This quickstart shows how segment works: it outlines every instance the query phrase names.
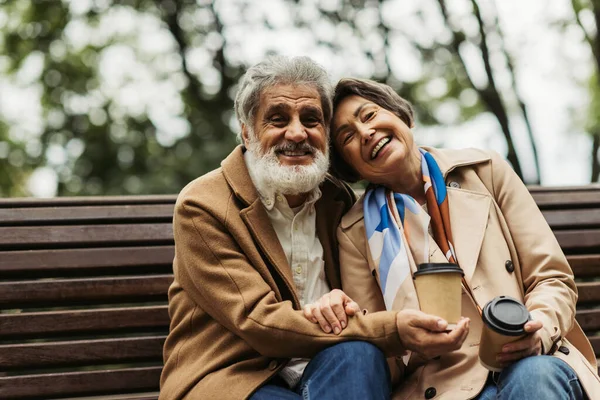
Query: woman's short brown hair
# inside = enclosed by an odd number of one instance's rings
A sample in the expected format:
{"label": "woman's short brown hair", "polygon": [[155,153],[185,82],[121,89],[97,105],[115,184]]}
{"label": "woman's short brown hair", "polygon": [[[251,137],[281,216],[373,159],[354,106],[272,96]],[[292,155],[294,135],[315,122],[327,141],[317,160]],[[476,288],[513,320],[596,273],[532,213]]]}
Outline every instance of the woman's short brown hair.
{"label": "woman's short brown hair", "polygon": [[[345,78],[339,81],[335,88],[333,100],[333,114],[342,100],[349,96],[356,95],[366,99],[391,112],[400,118],[407,126],[413,127],[414,117],[412,105],[406,100],[399,95],[388,85],[365,79]],[[357,182],[361,178],[349,164],[345,162],[342,156],[337,150],[334,145],[335,138],[334,137],[333,125],[331,131],[330,150],[331,160],[330,173],[335,176],[348,182]]]}

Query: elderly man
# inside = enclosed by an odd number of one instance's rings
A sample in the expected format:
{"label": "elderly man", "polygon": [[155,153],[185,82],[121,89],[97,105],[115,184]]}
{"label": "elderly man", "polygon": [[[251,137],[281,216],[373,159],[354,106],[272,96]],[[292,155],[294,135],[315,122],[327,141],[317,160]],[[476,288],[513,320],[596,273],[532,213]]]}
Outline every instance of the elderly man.
{"label": "elderly man", "polygon": [[[402,355],[405,349],[398,332],[395,311],[362,315],[357,306],[339,290],[340,282],[335,231],[342,215],[352,204],[354,197],[348,187],[328,176],[328,127],[332,112],[330,83],[324,70],[309,59],[275,57],[250,68],[241,81],[235,104],[243,142],[222,163],[222,167],[191,182],[178,197],[174,218],[175,254],[173,283],[169,291],[170,333],[164,347],[165,365],[161,379],[161,400],[183,399],[381,399],[389,397],[390,381],[385,356]],[[341,326],[326,327],[333,335],[322,332],[316,320],[310,321],[303,316],[302,306],[314,302],[328,292],[330,301],[345,305],[351,317],[340,316]],[[460,346],[464,337],[445,335],[446,346]],[[436,330],[438,320],[431,320],[432,329]]]}

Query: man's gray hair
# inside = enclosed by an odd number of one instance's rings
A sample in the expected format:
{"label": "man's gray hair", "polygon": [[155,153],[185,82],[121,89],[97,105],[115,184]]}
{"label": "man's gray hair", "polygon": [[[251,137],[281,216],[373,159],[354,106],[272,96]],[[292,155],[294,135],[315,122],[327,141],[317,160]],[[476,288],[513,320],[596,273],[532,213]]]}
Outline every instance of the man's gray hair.
{"label": "man's gray hair", "polygon": [[[333,88],[326,70],[308,57],[298,57],[272,56],[248,69],[240,80],[235,100],[235,111],[239,123],[246,125],[250,132],[253,132],[254,123],[260,100],[261,93],[266,89],[280,84],[287,85],[308,85],[314,87],[320,95],[325,127],[329,132],[329,125],[332,114],[332,100]],[[241,133],[238,133],[238,140],[242,143]]]}

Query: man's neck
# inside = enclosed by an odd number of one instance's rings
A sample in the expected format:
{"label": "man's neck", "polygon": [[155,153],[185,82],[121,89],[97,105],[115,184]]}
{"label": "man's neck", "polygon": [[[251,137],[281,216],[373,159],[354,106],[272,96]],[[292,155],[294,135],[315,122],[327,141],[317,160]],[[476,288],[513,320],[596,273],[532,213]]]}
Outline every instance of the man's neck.
{"label": "man's neck", "polygon": [[303,194],[291,195],[284,195],[287,200],[288,204],[290,208],[295,208],[301,206],[306,200],[309,194],[307,193],[301,193]]}

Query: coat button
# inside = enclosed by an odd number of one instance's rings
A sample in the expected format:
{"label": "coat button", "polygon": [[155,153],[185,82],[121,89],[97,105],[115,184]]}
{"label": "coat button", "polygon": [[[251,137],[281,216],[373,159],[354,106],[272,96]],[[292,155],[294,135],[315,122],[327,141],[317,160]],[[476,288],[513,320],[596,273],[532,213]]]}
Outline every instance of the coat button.
{"label": "coat button", "polygon": [[512,261],[511,260],[507,260],[505,263],[505,267],[508,272],[511,273],[514,271],[514,265]]}
{"label": "coat button", "polygon": [[455,181],[451,181],[448,185],[449,187],[458,189],[459,188],[461,187],[459,183]]}
{"label": "coat button", "polygon": [[558,349],[558,351],[566,355],[569,355],[570,351],[568,347],[564,346],[560,346]]}
{"label": "coat button", "polygon": [[277,361],[273,360],[269,363],[268,369],[272,371],[276,369],[278,365]]}
{"label": "coat button", "polygon": [[435,388],[434,387],[430,387],[426,389],[425,394],[425,398],[427,399],[431,399],[436,396],[437,393]]}

